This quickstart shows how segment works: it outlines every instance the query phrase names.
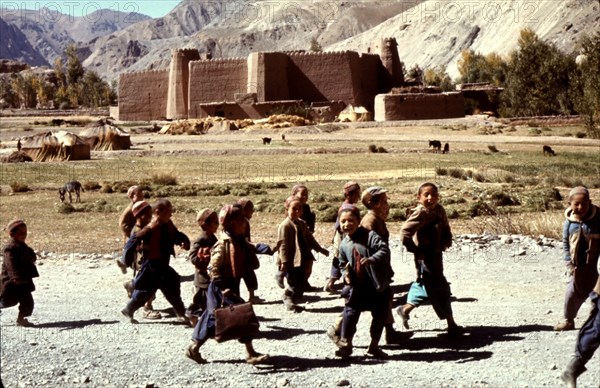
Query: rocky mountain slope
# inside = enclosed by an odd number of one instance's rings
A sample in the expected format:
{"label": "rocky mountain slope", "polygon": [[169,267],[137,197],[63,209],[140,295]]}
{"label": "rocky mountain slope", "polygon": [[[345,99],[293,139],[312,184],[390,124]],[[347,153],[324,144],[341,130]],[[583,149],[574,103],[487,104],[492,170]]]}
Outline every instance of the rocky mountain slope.
{"label": "rocky mountain slope", "polygon": [[[163,68],[169,65],[171,48],[195,48],[214,57],[244,57],[253,51],[308,50],[315,39],[325,50],[354,50],[364,52],[375,47],[382,37],[396,37],[401,57],[408,68],[418,64],[421,68],[443,66],[454,77],[458,76],[456,64],[462,50],[469,48],[482,53],[494,52],[506,54],[516,47],[519,31],[526,27],[532,28],[541,38],[556,44],[565,51],[573,51],[582,35],[592,33],[600,29],[600,2],[589,0],[513,0],[486,2],[426,0],[315,0],[310,2],[257,0],[223,0],[211,2],[192,0],[184,0],[163,18],[152,19],[136,14],[118,14],[112,11],[75,19],[68,23],[49,23],[50,17],[37,24],[31,15],[3,15],[8,25],[23,33],[34,50],[50,64],[70,42],[78,41],[83,64],[109,80],[117,79],[121,72]],[[0,42],[0,56],[32,62],[35,54],[25,47],[21,56],[7,49],[7,42],[3,38]]]}
{"label": "rocky mountain slope", "polygon": [[543,40],[554,43],[567,53],[577,49],[576,44],[584,34],[590,34],[600,30],[600,2],[583,0],[543,0],[533,1],[513,0],[490,2],[444,2],[436,0],[427,0],[419,5],[382,23],[374,28],[340,42],[327,46],[327,50],[352,50],[365,51],[382,37],[394,36],[398,41],[401,60],[409,67],[418,64],[421,68],[443,66],[453,78],[459,75],[456,64],[462,50],[469,49],[485,54],[494,52],[505,55],[517,47],[519,31],[527,27],[532,28]]}

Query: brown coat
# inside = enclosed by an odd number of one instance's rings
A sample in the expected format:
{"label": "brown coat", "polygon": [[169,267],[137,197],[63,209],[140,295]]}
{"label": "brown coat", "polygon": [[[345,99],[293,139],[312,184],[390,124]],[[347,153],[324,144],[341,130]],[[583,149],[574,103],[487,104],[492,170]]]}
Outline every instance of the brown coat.
{"label": "brown coat", "polygon": [[0,295],[8,292],[13,287],[27,287],[29,291],[34,291],[35,287],[32,279],[39,276],[39,274],[35,265],[36,259],[36,253],[25,243],[18,242],[12,239],[9,242],[3,249],[4,259],[2,264],[1,279],[1,286]]}
{"label": "brown coat", "polygon": [[[279,225],[278,232],[278,245],[280,245],[277,264],[287,266],[287,268],[300,267],[303,262],[316,260],[309,249],[319,251],[324,250],[316,240],[306,224],[306,222],[300,219],[295,222],[288,217]],[[308,252],[300,252],[298,236],[301,235],[309,248]],[[303,253],[306,256],[302,257]]]}
{"label": "brown coat", "polygon": [[136,223],[136,220],[132,212],[133,202],[131,202],[124,210],[119,218],[119,222],[120,228],[125,238],[125,242],[130,236],[133,228]]}

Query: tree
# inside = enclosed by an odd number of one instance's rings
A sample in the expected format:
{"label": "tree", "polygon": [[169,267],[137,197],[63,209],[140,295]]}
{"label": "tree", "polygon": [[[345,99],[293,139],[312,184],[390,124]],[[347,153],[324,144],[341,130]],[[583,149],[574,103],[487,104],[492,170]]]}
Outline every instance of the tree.
{"label": "tree", "polygon": [[82,65],[77,56],[77,51],[75,45],[71,44],[67,48],[65,52],[67,59],[67,68],[66,77],[67,85],[76,84],[84,76],[85,70]]}
{"label": "tree", "polygon": [[19,107],[31,108],[35,108],[37,104],[37,90],[40,82],[37,76],[31,72],[27,72],[25,75],[17,74],[13,75],[12,80],[12,88],[18,98],[18,103]]}
{"label": "tree", "polygon": [[512,53],[508,65],[505,89],[502,96],[501,111],[503,115],[514,116],[526,116],[568,114],[573,113],[573,105],[569,95],[569,86],[575,70],[575,63],[574,59],[562,53],[553,45],[541,41],[531,29],[525,29],[521,31],[518,43],[518,49]]}
{"label": "tree", "polygon": [[473,83],[488,82],[500,87],[505,83],[507,68],[508,66],[501,56],[495,53],[491,53],[486,56],[476,53],[472,50],[463,50],[457,64],[460,75],[459,82],[464,83]]}
{"label": "tree", "polygon": [[588,134],[592,138],[600,139],[600,128],[597,127],[600,120],[600,32],[597,32],[593,37],[585,36],[581,42],[581,52],[575,78],[571,88],[571,94],[575,103],[575,107],[578,113],[583,117]]}
{"label": "tree", "polygon": [[423,79],[424,73],[422,69],[417,65],[414,65],[413,67],[409,69],[406,75],[405,79],[411,79],[415,82],[422,85],[423,83]]}
{"label": "tree", "polygon": [[323,50],[321,44],[318,42],[316,38],[312,38],[310,45],[310,51],[313,52],[322,52]]}
{"label": "tree", "polygon": [[450,77],[447,73],[441,66],[435,69],[427,68],[423,74],[424,84],[428,86],[438,86],[443,91],[448,91],[455,90],[455,85]]}

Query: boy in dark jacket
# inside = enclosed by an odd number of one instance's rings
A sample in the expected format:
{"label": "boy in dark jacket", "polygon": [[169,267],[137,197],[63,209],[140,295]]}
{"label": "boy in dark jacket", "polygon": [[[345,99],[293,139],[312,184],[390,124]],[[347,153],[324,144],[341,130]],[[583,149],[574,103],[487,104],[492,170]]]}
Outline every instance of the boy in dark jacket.
{"label": "boy in dark jacket", "polygon": [[31,293],[35,290],[33,278],[38,277],[39,274],[35,265],[36,255],[34,251],[25,242],[27,235],[27,227],[24,221],[19,219],[10,222],[7,227],[10,239],[8,243],[3,250],[4,256],[4,260],[2,264],[0,298],[0,309],[11,307],[19,304],[19,311],[16,323],[17,325],[27,327],[34,325],[26,319],[32,314],[34,307],[34,301]]}
{"label": "boy in dark jacket", "polygon": [[180,276],[170,265],[170,257],[175,254],[173,246],[178,244],[185,250],[189,250],[190,246],[189,238],[177,229],[171,220],[172,206],[167,199],[158,199],[153,206],[154,219],[148,225],[130,238],[143,243],[144,251],[143,255],[144,259],[141,268],[134,281],[134,289],[131,299],[125,308],[120,312],[133,323],[137,323],[133,316],[136,311],[145,304],[159,288],[167,300],[173,307],[179,319],[184,322],[189,324],[189,320],[185,316],[185,308],[181,298],[180,281]]}

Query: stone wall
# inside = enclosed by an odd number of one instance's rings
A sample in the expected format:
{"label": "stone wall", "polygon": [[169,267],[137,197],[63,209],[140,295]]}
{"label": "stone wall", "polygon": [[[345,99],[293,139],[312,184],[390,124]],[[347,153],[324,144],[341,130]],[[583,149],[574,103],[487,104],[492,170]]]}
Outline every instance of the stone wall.
{"label": "stone wall", "polygon": [[119,120],[128,121],[139,121],[162,120],[166,119],[166,112],[169,78],[169,70],[162,70],[146,71],[134,73],[125,73],[121,74],[119,82]]}
{"label": "stone wall", "polygon": [[438,119],[464,117],[464,98],[461,92],[450,92],[452,93],[428,94],[381,94],[376,96],[375,101],[375,121],[412,120]]}
{"label": "stone wall", "polygon": [[248,92],[248,70],[247,59],[237,59],[227,59],[192,61],[189,65],[190,70],[189,85],[189,118],[198,118],[203,116],[198,105],[213,102],[231,102],[235,101],[235,94]]}

